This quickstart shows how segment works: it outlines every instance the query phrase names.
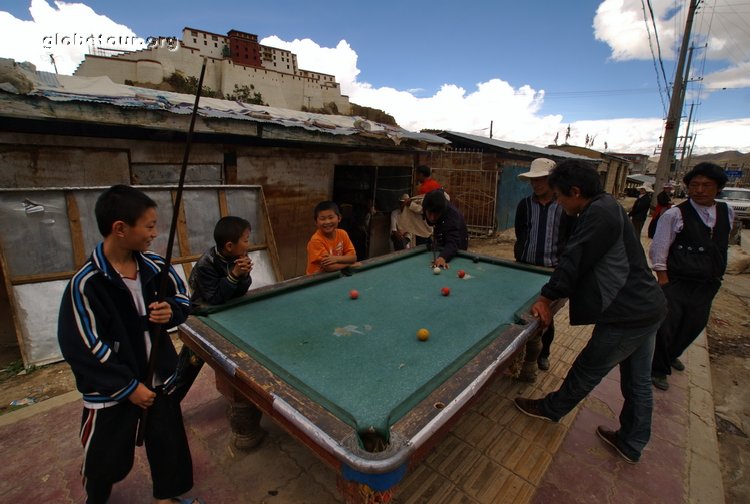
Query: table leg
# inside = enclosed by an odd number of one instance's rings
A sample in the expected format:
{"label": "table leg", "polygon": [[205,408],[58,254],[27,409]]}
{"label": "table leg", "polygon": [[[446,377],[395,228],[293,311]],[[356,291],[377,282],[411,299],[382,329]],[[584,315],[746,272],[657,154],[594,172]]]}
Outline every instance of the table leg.
{"label": "table leg", "polygon": [[337,486],[346,504],[385,504],[391,502],[395,494],[396,486],[384,491],[377,491],[364,484],[344,479],[341,474],[337,474]]}
{"label": "table leg", "polygon": [[257,407],[250,403],[245,401],[230,401],[227,410],[227,414],[232,432],[232,442],[235,447],[240,450],[251,450],[259,445],[267,433],[260,425],[262,413]]}
{"label": "table leg", "polygon": [[262,416],[262,411],[249,401],[242,395],[226,380],[216,373],[216,386],[218,391],[228,400],[227,415],[232,432],[232,442],[233,446],[240,450],[250,450],[258,446],[266,435],[267,431],[260,427],[260,423]]}

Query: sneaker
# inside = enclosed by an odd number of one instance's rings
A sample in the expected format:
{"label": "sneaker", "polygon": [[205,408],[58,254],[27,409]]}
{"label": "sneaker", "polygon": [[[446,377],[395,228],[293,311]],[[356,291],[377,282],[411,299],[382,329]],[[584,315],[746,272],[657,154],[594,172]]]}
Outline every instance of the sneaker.
{"label": "sneaker", "polygon": [[539,407],[541,400],[537,400],[522,398],[516,398],[514,401],[515,406],[523,413],[531,417],[542,419],[549,422],[556,423],[559,421],[544,414]]}
{"label": "sneaker", "polygon": [[669,389],[669,384],[666,376],[662,375],[652,375],[652,381],[653,385],[657,388],[665,391]]}
{"label": "sneaker", "polygon": [[550,366],[549,358],[545,357],[539,357],[537,364],[539,369],[545,371],[549,370]]}
{"label": "sneaker", "polygon": [[620,443],[617,432],[607,429],[602,426],[598,426],[596,431],[598,435],[605,443],[614,448],[617,453],[626,461],[631,464],[635,464],[638,462],[638,458],[634,458],[627,455],[622,451],[620,447]]}
{"label": "sneaker", "polygon": [[671,367],[678,371],[683,371],[685,370],[685,366],[681,361],[679,358],[675,358],[671,363]]}

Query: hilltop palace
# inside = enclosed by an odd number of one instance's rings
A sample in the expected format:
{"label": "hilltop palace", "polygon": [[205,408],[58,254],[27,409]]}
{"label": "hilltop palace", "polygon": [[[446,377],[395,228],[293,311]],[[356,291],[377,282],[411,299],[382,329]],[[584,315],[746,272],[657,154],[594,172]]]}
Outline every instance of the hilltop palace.
{"label": "hilltop palace", "polygon": [[152,43],[145,49],[134,51],[111,50],[98,48],[92,49],[73,75],[91,77],[106,75],[115,83],[153,84],[158,85],[175,73],[198,77],[203,57],[208,58],[204,86],[227,95],[236,93],[235,85],[240,87],[245,86],[260,94],[264,103],[270,106],[296,110],[321,108],[327,104],[334,103],[339,113],[348,114],[350,107],[348,97],[341,94],[340,86],[333,75],[298,69],[296,53],[259,44],[257,35],[234,30],[229,31],[226,36],[186,27],[179,42],[169,38],[170,44]]}

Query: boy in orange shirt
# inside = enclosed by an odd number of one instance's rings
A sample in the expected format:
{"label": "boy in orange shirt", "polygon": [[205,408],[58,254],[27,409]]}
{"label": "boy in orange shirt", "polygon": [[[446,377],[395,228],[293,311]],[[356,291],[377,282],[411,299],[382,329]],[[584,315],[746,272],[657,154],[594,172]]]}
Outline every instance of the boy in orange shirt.
{"label": "boy in orange shirt", "polygon": [[355,249],[346,231],[337,228],[341,220],[341,214],[335,202],[331,201],[324,201],[317,204],[314,210],[314,217],[317,229],[307,244],[307,263],[306,274],[309,275],[322,272],[330,272],[342,270],[354,264],[357,260]]}

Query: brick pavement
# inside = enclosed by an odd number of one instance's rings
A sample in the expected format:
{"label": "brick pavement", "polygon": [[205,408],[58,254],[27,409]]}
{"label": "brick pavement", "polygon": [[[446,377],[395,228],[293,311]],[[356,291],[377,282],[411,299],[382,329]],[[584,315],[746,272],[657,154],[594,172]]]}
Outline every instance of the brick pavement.
{"label": "brick pavement", "polygon": [[[656,391],[652,439],[637,466],[624,463],[593,432],[598,424],[616,427],[621,401],[617,370],[610,374],[580,406],[556,425],[520,414],[511,403],[517,395],[539,397],[557,387],[590,334],[590,327],[569,327],[566,308],[556,318],[557,333],[551,356],[552,368],[531,385],[519,382],[506,375],[497,377],[432,453],[407,476],[398,489],[396,503],[574,503],[608,503],[663,502],[720,503],[724,501],[714,420],[710,372],[704,337],[693,345],[685,359],[687,372],[672,374],[669,392]],[[196,485],[192,493],[203,497],[207,503],[251,503],[316,504],[339,502],[334,472],[272,422],[264,419],[262,425],[270,432],[260,448],[245,454],[230,449],[224,399],[214,390],[212,372],[206,367],[183,404],[194,463]],[[80,405],[77,394],[72,393],[0,417],[0,445],[5,463],[0,467],[0,502],[82,502],[83,496],[78,471],[82,456],[76,432],[80,421]],[[110,502],[114,504],[150,502],[150,481],[144,454],[138,449],[135,466],[128,478],[116,486]]]}

